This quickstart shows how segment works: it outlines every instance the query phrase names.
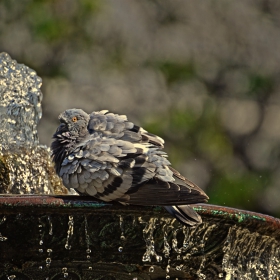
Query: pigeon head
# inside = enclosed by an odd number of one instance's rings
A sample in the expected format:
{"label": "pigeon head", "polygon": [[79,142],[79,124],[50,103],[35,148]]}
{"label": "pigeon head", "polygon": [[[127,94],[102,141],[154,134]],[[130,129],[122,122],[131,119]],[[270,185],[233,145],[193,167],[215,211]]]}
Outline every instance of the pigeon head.
{"label": "pigeon head", "polygon": [[77,136],[78,139],[86,134],[87,134],[87,128],[90,116],[87,113],[80,109],[68,109],[59,115],[60,125],[57,132],[67,132],[69,133],[71,137],[73,137]]}
{"label": "pigeon head", "polygon": [[60,124],[56,132],[53,136],[54,141],[51,143],[52,156],[55,163],[57,173],[59,173],[60,167],[62,162],[67,154],[71,153],[77,146],[77,144],[85,138],[89,133],[87,128],[90,117],[87,113],[80,109],[70,109],[65,111],[59,115]]}

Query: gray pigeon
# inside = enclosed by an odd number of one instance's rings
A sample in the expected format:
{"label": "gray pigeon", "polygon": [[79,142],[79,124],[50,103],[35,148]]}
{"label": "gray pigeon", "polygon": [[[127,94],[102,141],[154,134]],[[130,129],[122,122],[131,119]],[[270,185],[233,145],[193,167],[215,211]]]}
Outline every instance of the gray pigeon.
{"label": "gray pigeon", "polygon": [[201,223],[201,218],[188,204],[206,202],[208,198],[204,191],[184,177],[177,171],[171,167],[166,154],[163,150],[165,140],[152,134],[128,121],[126,116],[111,113],[106,110],[89,114],[80,109],[69,109],[59,115],[60,125],[53,137],[54,139],[51,148],[57,174],[62,178],[64,185],[68,188],[73,188],[82,195],[88,195],[107,202],[116,201],[125,204],[149,206],[156,205],[164,206],[168,212],[184,224],[191,226]]}

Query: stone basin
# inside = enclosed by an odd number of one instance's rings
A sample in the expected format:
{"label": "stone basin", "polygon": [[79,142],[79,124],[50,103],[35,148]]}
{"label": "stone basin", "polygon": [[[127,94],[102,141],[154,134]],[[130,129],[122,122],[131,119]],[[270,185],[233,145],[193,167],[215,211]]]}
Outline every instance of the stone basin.
{"label": "stone basin", "polygon": [[193,228],[184,227],[174,219],[162,207],[147,207],[125,206],[115,203],[107,204],[85,197],[69,196],[1,195],[0,200],[0,279],[73,279],[135,279],[258,279],[278,279],[280,272],[279,258],[280,220],[266,215],[237,209],[205,204],[197,204],[192,207],[203,217],[203,224]]}

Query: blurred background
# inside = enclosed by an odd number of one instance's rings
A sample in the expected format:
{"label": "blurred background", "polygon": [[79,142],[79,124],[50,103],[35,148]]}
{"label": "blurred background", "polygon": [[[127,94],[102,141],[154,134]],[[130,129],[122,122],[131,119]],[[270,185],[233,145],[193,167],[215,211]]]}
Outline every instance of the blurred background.
{"label": "blurred background", "polygon": [[179,171],[206,191],[210,197],[210,203],[246,209],[280,216],[280,78],[280,2],[276,0],[194,1],[176,0],[48,0],[1,0],[0,5],[0,51],[8,52],[12,58],[33,68],[43,80],[43,116],[39,126],[40,142],[49,146],[58,123],[57,115],[67,108],[82,108],[88,112],[105,109],[128,116],[130,120],[165,139],[170,160]]}

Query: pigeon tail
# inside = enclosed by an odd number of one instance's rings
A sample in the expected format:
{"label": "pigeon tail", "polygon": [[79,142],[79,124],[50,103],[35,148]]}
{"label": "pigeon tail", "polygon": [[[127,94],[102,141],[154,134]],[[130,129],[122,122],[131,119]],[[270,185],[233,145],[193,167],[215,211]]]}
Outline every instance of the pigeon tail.
{"label": "pigeon tail", "polygon": [[174,206],[165,206],[165,209],[174,217],[184,225],[192,227],[202,223],[202,220],[200,216],[188,205],[178,205]]}

